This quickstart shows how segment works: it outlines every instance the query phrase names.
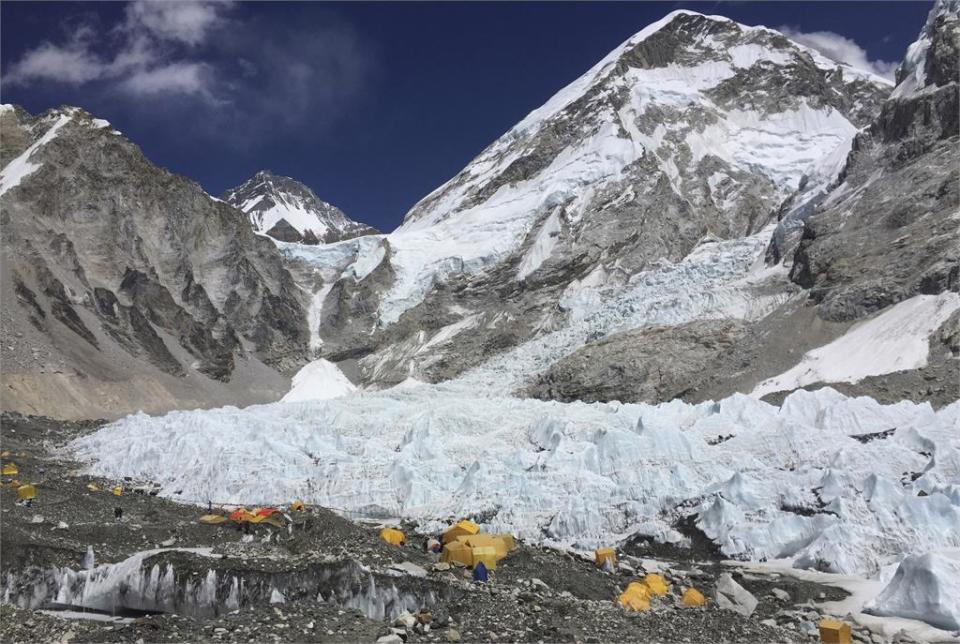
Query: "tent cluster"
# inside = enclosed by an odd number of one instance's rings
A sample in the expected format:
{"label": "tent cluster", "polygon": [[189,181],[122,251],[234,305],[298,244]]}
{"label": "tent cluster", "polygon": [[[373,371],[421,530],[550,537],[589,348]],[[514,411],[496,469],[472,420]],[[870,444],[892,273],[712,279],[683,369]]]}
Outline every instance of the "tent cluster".
{"label": "tent cluster", "polygon": [[468,520],[463,520],[458,522],[442,534],[443,546],[441,560],[448,563],[456,563],[473,568],[482,562],[486,570],[496,569],[497,563],[506,556],[515,546],[515,540],[511,534],[493,534],[481,533],[478,525]]}
{"label": "tent cluster", "polygon": [[[4,482],[3,487],[17,490],[18,502],[30,504],[37,494],[35,486],[28,484],[24,485],[18,480],[14,478]],[[2,465],[0,472],[4,476],[14,477],[20,474],[19,466],[14,462],[8,461]],[[10,456],[10,452],[6,451],[2,453],[4,457]]]}
{"label": "tent cluster", "polygon": [[228,514],[228,520],[241,525],[245,523],[254,524],[266,523],[278,527],[282,527],[282,513],[276,507],[258,507],[248,511],[244,506]]}
{"label": "tent cluster", "polygon": [[617,600],[619,604],[631,610],[638,611],[649,610],[651,598],[666,595],[669,591],[669,587],[664,578],[660,574],[649,573],[641,580],[631,582]]}
{"label": "tent cluster", "polygon": [[[209,513],[201,516],[198,522],[209,525],[218,525],[229,521],[240,526],[245,526],[263,524],[271,525],[275,527],[283,527],[285,520],[290,520],[289,516],[285,515],[279,508],[270,506],[256,507],[250,510],[245,507],[237,508],[227,514],[221,513]],[[289,507],[290,511],[294,512],[307,510],[302,500],[294,500]]]}
{"label": "tent cluster", "polygon": [[[460,520],[442,533],[440,541],[431,538],[426,541],[426,547],[429,552],[440,553],[442,562],[465,566],[476,570],[482,564],[480,577],[486,580],[486,571],[496,569],[498,562],[507,556],[509,552],[515,548],[515,538],[509,534],[497,534],[481,533],[479,525],[469,520]],[[399,546],[406,544],[406,537],[402,531],[391,527],[383,527],[378,534],[381,540],[392,545]]]}
{"label": "tent cluster", "polygon": [[[654,598],[666,596],[669,592],[669,586],[662,575],[650,573],[641,580],[631,582],[619,597],[618,603],[626,609],[634,611],[644,611],[650,609],[650,603]],[[706,605],[706,599],[702,593],[693,587],[686,589],[681,596],[680,605],[687,608],[702,607]]]}

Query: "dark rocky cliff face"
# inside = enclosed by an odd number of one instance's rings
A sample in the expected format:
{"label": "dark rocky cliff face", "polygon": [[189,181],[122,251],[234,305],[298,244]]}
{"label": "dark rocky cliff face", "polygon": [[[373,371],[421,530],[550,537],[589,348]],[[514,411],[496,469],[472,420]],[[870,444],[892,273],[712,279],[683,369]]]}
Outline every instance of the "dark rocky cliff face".
{"label": "dark rocky cliff face", "polygon": [[945,3],[935,6],[917,44],[913,45],[898,73],[898,87],[883,105],[879,115],[857,139],[840,183],[808,221],[801,244],[797,250],[791,276],[795,282],[810,290],[822,317],[833,320],[856,319],[917,294],[932,294],[960,289],[960,224],[956,218],[960,205],[960,169],[956,160],[960,143],[960,102],[958,80],[958,47],[960,28],[956,3]]}
{"label": "dark rocky cliff face", "polygon": [[[305,361],[308,335],[300,291],[284,268],[273,243],[254,234],[242,212],[207,195],[196,183],[152,165],[135,145],[77,108],[61,108],[33,118],[20,109],[2,112],[2,158],[16,166],[25,160],[34,169],[1,195],[3,234],[4,293],[15,292],[3,320],[5,338],[22,338],[21,326],[28,325],[52,345],[87,345],[64,368],[89,377],[95,363],[113,361],[118,351],[135,358],[144,367],[130,376],[159,373],[176,378],[199,378],[231,383],[240,362],[255,361],[281,371],[290,371]],[[38,372],[37,365],[24,357],[30,348],[11,345],[6,339],[5,376]],[[55,134],[24,157],[17,158],[56,126]],[[139,407],[137,399],[127,400],[131,411]],[[17,395],[6,389],[5,404]],[[13,168],[4,168],[5,185]]]}

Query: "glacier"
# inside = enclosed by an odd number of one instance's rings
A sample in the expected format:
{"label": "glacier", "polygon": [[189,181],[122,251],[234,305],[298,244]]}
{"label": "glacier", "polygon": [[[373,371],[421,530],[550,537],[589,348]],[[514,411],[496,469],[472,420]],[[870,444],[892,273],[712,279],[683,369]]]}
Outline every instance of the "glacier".
{"label": "glacier", "polygon": [[909,401],[884,406],[868,398],[848,398],[829,388],[793,392],[779,408],[740,393],[716,402],[689,404],[676,400],[661,404],[561,403],[476,394],[468,384],[448,383],[351,394],[340,398],[198,411],[176,411],[163,416],[133,415],[70,443],[65,450],[88,463],[89,474],[113,478],[128,476],[161,484],[161,493],[187,502],[223,504],[305,502],[358,513],[385,511],[434,530],[456,516],[489,516],[485,527],[557,547],[590,548],[640,534],[671,542],[685,541],[674,525],[688,513],[729,557],[760,560],[789,558],[796,566],[841,573],[870,575],[912,553],[960,546],[960,401],[939,410]]}

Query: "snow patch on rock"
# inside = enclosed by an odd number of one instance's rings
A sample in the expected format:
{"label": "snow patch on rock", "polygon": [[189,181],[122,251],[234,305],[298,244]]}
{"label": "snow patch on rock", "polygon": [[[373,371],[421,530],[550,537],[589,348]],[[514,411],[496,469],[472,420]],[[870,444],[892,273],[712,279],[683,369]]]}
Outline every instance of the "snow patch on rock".
{"label": "snow patch on rock", "polygon": [[960,294],[948,291],[937,295],[918,295],[890,307],[875,317],[857,324],[841,337],[826,345],[806,353],[797,365],[784,373],[761,382],[751,394],[760,397],[772,392],[790,390],[820,382],[858,382],[866,377],[925,367],[927,363],[930,335],[946,321],[960,306]]}

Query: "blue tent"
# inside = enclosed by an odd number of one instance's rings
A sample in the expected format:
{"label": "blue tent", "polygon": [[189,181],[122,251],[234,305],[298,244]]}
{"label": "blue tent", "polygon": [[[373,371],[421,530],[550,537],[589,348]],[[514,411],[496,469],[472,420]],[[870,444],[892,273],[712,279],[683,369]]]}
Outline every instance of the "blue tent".
{"label": "blue tent", "polygon": [[481,561],[476,564],[473,571],[473,579],[475,582],[486,583],[488,580],[488,572],[485,564]]}

